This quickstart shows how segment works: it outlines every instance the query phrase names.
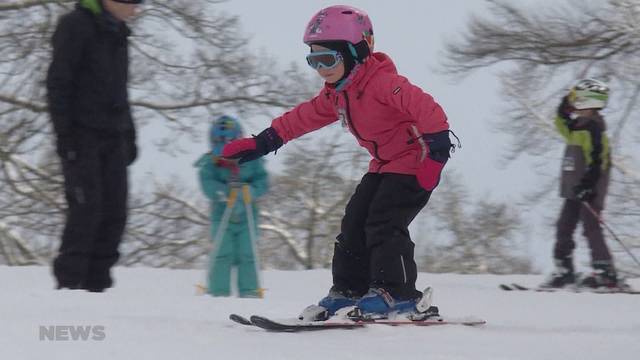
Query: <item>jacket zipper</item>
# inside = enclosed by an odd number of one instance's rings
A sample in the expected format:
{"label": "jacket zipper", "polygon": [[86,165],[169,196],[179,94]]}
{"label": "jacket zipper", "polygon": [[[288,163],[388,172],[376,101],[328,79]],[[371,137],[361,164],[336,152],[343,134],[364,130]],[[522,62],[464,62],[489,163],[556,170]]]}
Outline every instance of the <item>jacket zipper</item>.
{"label": "jacket zipper", "polygon": [[375,141],[364,139],[360,134],[356,128],[351,116],[350,109],[350,105],[349,98],[346,91],[343,92],[346,103],[346,112],[347,118],[346,120],[349,126],[353,131],[354,134],[359,140],[373,144],[374,152],[374,158],[382,163],[378,167],[377,171],[380,171],[381,167],[390,162],[381,158],[378,152],[378,145]]}

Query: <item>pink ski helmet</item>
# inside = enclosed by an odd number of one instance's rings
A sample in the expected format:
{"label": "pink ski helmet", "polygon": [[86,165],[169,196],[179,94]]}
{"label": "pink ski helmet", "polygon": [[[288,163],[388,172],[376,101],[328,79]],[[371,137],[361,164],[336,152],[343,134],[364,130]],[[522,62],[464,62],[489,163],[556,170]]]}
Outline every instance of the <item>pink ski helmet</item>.
{"label": "pink ski helmet", "polygon": [[310,45],[317,42],[332,41],[347,41],[352,44],[356,45],[365,40],[370,52],[373,52],[373,29],[372,24],[366,12],[350,6],[340,5],[325,8],[321,10],[312,17],[307,26],[304,35],[303,40],[305,44]]}

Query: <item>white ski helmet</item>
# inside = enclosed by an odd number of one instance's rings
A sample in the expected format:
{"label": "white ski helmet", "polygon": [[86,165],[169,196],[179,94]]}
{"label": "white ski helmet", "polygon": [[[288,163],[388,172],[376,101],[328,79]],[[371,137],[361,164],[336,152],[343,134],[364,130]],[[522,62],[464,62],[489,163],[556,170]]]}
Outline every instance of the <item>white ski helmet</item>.
{"label": "white ski helmet", "polygon": [[591,109],[603,109],[607,104],[609,96],[609,87],[604,82],[594,79],[585,79],[579,81],[571,90],[569,94],[569,102],[576,110]]}

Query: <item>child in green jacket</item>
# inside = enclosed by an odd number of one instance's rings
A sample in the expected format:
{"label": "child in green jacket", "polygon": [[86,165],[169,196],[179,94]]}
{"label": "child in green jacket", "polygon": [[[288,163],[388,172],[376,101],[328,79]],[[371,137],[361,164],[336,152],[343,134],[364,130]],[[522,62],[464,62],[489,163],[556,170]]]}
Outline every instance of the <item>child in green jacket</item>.
{"label": "child in green jacket", "polygon": [[213,242],[208,273],[208,293],[214,296],[229,296],[231,268],[237,265],[239,297],[263,297],[258,279],[258,266],[256,248],[258,211],[254,201],[268,190],[268,179],[263,160],[241,164],[220,158],[221,150],[226,143],[242,136],[242,130],[238,121],[230,116],[222,116],[215,121],[210,131],[211,152],[205,154],[195,163],[199,170],[199,177],[202,190],[211,202],[211,235]]}
{"label": "child in green jacket", "polygon": [[[557,223],[556,241],[553,252],[556,269],[542,286],[550,288],[559,288],[567,286],[574,286],[594,288],[616,288],[622,285],[618,280],[612,257],[604,238],[598,217],[592,211],[599,213],[603,210],[609,181],[610,163],[610,150],[605,121],[599,111],[607,105],[609,94],[609,87],[603,82],[592,79],[585,79],[578,82],[564,99],[558,109],[558,114],[555,120],[556,127],[567,143],[562,166],[561,187],[561,196],[565,198],[563,207]],[[585,236],[591,251],[593,273],[579,280],[574,272],[573,253],[575,246],[573,234],[579,222],[583,224]]]}

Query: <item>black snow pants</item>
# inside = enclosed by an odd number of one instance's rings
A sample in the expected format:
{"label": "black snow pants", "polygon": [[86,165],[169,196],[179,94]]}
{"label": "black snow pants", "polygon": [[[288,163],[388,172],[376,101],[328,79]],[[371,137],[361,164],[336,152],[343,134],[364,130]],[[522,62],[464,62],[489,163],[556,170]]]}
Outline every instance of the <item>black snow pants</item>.
{"label": "black snow pants", "polygon": [[332,266],[334,290],[359,296],[364,295],[370,287],[383,288],[397,299],[408,299],[420,296],[420,292],[416,290],[417,268],[414,258],[414,244],[410,238],[408,226],[429,200],[431,193],[420,187],[414,175],[366,173],[347,205],[335,246]]}
{"label": "black snow pants", "polygon": [[112,286],[110,269],[117,261],[119,257],[118,247],[121,241],[125,226],[127,214],[127,195],[128,191],[127,170],[127,156],[124,136],[119,133],[103,134],[98,130],[82,129],[74,134],[75,159],[63,161],[63,172],[65,180],[65,193],[68,204],[66,222],[58,255],[54,261],[53,271],[60,287],[77,288],[100,291]]}

